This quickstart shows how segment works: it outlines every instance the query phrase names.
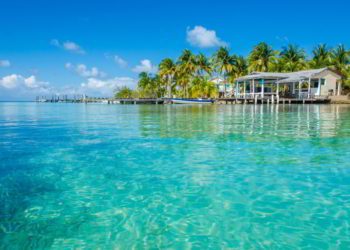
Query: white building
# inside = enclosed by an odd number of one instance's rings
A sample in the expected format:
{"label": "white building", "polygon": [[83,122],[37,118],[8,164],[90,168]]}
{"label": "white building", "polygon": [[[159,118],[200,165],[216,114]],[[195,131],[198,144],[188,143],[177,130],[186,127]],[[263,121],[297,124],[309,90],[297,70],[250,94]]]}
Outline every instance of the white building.
{"label": "white building", "polygon": [[217,87],[219,94],[220,97],[223,97],[232,95],[234,92],[234,86],[232,84],[228,83],[225,84],[225,80],[221,78],[217,77],[210,80],[210,81],[214,83]]}
{"label": "white building", "polygon": [[[298,98],[312,98],[322,96],[337,95],[341,95],[341,75],[338,73],[328,68],[323,68],[321,69],[309,70],[287,73],[259,72],[254,72],[246,76],[241,77],[236,80],[234,88],[234,95],[240,97],[246,97],[248,96],[253,97],[257,95],[262,97],[274,95],[283,97]],[[226,90],[226,96],[232,91]]]}

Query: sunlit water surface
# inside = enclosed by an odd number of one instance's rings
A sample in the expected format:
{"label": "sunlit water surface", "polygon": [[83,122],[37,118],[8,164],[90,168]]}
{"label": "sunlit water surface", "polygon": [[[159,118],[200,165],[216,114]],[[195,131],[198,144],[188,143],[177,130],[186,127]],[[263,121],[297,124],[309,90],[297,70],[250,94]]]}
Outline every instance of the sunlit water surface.
{"label": "sunlit water surface", "polygon": [[0,103],[0,249],[97,249],[165,249],[350,249],[350,106],[322,105],[263,105],[158,106],[76,104]]}

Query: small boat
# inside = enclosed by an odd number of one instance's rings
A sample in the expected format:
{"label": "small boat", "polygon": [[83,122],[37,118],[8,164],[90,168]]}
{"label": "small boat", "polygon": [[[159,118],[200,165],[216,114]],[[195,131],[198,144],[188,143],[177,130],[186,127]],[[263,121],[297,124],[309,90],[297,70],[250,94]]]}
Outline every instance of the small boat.
{"label": "small boat", "polygon": [[196,99],[180,98],[172,98],[171,101],[172,103],[177,104],[211,104],[215,101],[214,100],[208,99]]}
{"label": "small boat", "polygon": [[36,101],[38,102],[48,102],[48,100],[43,98],[41,98]]}

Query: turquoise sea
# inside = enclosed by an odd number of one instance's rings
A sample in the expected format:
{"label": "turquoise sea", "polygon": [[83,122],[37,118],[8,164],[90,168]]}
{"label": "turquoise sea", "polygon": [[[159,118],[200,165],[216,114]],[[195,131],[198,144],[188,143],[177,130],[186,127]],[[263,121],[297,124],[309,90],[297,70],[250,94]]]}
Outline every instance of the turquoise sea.
{"label": "turquoise sea", "polygon": [[0,103],[0,249],[350,249],[350,105],[228,105],[190,106],[152,105],[55,104],[35,103]]}

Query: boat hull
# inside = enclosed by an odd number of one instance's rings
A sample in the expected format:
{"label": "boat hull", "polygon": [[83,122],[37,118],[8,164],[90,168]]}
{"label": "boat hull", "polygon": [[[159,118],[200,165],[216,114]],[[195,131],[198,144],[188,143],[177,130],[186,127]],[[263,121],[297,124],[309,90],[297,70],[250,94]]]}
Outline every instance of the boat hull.
{"label": "boat hull", "polygon": [[175,104],[212,104],[213,102],[213,100],[203,99],[186,99],[174,98],[176,99],[171,99],[171,102]]}

